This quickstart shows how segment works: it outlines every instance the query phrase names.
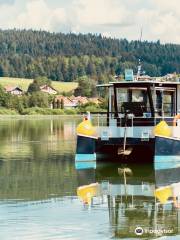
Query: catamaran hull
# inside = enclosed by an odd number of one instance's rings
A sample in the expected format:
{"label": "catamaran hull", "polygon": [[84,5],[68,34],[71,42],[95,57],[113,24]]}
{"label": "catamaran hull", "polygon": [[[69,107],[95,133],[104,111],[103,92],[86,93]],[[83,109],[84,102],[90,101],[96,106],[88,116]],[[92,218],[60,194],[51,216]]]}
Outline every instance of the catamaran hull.
{"label": "catamaran hull", "polygon": [[88,136],[79,136],[78,134],[77,138],[77,142],[76,151],[75,161],[76,169],[82,169],[83,167],[84,162],[88,163],[90,169],[91,168],[96,168],[96,159],[97,161],[95,149],[96,143],[96,139]]}
{"label": "catamaran hull", "polygon": [[142,141],[141,139],[137,138],[127,138],[126,147],[126,151],[130,150],[131,152],[129,155],[123,154],[123,149],[124,139],[122,138],[111,138],[107,141],[103,141],[100,139],[97,140],[96,145],[96,151],[97,157],[99,160],[103,160],[118,161],[124,163],[130,163],[137,162],[142,163],[153,162],[154,150],[154,140],[153,138],[148,140],[149,141]]}
{"label": "catamaran hull", "polygon": [[107,140],[103,140],[100,138],[97,139],[89,137],[82,136],[78,136],[77,139],[77,145],[76,158],[75,156],[76,163],[79,162],[90,161],[94,161],[98,160],[99,161],[118,161],[124,163],[137,162],[144,163],[149,162],[153,163],[154,151],[154,138],[150,139],[147,141],[142,141],[142,139],[136,138],[127,138],[126,150],[131,150],[131,153],[127,156],[124,155],[122,149],[123,151],[123,147],[124,139],[122,138],[110,138]]}
{"label": "catamaran hull", "polygon": [[179,168],[180,166],[180,139],[178,138],[173,138],[160,136],[156,136],[155,139],[155,156],[154,160],[155,170],[172,169]]}

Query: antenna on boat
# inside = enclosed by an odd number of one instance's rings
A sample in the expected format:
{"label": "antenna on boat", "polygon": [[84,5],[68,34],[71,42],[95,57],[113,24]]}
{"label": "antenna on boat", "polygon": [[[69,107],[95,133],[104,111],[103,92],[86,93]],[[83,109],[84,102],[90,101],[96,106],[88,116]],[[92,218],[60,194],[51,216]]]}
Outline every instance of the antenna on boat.
{"label": "antenna on boat", "polygon": [[[139,58],[138,62],[137,75],[136,80],[138,81],[139,78],[141,74],[142,67],[141,63],[141,59]],[[141,43],[142,40],[143,28],[142,26],[140,30],[140,35],[139,42]]]}
{"label": "antenna on boat", "polygon": [[137,81],[138,79],[141,74],[141,67],[142,69],[141,63],[141,59],[137,60],[140,61],[138,63],[137,76]]}

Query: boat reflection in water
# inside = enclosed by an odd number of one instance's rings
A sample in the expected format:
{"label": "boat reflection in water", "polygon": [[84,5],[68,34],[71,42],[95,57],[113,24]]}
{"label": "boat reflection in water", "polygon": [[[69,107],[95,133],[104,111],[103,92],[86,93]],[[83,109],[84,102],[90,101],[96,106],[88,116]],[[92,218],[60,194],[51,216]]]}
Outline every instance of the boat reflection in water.
{"label": "boat reflection in water", "polygon": [[155,170],[153,165],[138,166],[128,165],[124,166],[120,165],[99,164],[95,167],[91,168],[86,169],[86,164],[85,161],[82,169],[78,169],[78,179],[79,187],[77,190],[77,194],[82,203],[90,208],[99,208],[101,207],[108,208],[109,214],[109,220],[111,228],[112,236],[116,238],[137,238],[135,239],[144,238],[149,239],[164,236],[168,236],[172,239],[180,239],[180,175],[180,169],[170,169],[168,177],[167,176],[167,171],[160,170],[162,171]]}

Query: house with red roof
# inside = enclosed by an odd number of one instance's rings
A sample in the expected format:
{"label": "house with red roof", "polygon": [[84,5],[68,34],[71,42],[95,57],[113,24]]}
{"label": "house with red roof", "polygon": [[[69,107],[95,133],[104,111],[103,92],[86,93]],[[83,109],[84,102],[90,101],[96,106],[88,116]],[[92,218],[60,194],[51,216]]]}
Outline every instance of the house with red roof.
{"label": "house with red roof", "polygon": [[4,88],[6,92],[11,94],[14,95],[22,95],[23,93],[23,91],[20,87],[16,86],[5,86]]}
{"label": "house with red roof", "polygon": [[77,107],[77,104],[70,99],[70,97],[60,96],[56,96],[55,101],[55,105],[56,103],[57,108],[61,108],[63,104],[63,108],[67,109],[68,108],[73,108]]}
{"label": "house with red roof", "polygon": [[78,96],[76,97],[72,96],[71,98],[70,96],[71,101],[75,102],[73,103],[77,105],[75,106],[82,105],[83,105],[89,102],[87,97]]}
{"label": "house with red roof", "polygon": [[59,92],[56,90],[51,86],[45,85],[41,85],[43,86],[40,86],[40,91],[43,92],[50,94],[53,94],[55,95]]}
{"label": "house with red roof", "polygon": [[55,103],[55,108],[75,108],[81,105],[88,104],[86,103],[92,102],[96,104],[99,104],[103,102],[101,99],[97,98],[90,98],[78,96],[79,97],[70,96],[72,97],[60,96],[56,96],[54,103]]}

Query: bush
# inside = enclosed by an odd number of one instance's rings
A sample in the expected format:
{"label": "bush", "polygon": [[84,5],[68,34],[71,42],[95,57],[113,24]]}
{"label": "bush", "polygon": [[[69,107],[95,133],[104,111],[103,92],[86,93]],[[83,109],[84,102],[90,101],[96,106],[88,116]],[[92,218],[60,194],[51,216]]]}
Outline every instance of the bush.
{"label": "bush", "polygon": [[108,110],[103,109],[98,105],[92,102],[88,102],[90,103],[87,103],[83,105],[82,105],[78,108],[79,112],[88,112],[86,111],[93,112],[104,112],[105,110],[105,112]]}
{"label": "bush", "polygon": [[29,107],[34,107],[47,108],[49,105],[49,95],[45,93],[41,92],[34,92],[29,98]]}
{"label": "bush", "polygon": [[88,106],[84,108],[84,112],[99,112],[100,111],[99,107],[95,106]]}
{"label": "bush", "polygon": [[38,115],[36,114],[43,115],[50,115],[51,114],[49,110],[52,110],[50,109],[41,108],[37,107],[32,107],[34,108],[27,108],[23,110],[22,114],[25,115],[36,115],[34,114]]}
{"label": "bush", "polygon": [[64,112],[64,113],[68,115],[72,115],[77,114],[77,110],[75,109],[71,109],[73,108],[69,109],[65,109]]}
{"label": "bush", "polygon": [[19,113],[15,110],[8,109],[4,108],[0,108],[0,115],[18,115]]}
{"label": "bush", "polygon": [[54,109],[46,108],[32,107],[34,108],[30,108],[24,109],[22,114],[25,115],[63,115],[64,113],[64,111],[60,109]]}
{"label": "bush", "polygon": [[64,110],[60,109],[52,109],[52,114],[55,115],[64,115]]}
{"label": "bush", "polygon": [[22,114],[23,115],[32,115],[36,114],[36,108],[25,108],[27,109],[23,109]]}

